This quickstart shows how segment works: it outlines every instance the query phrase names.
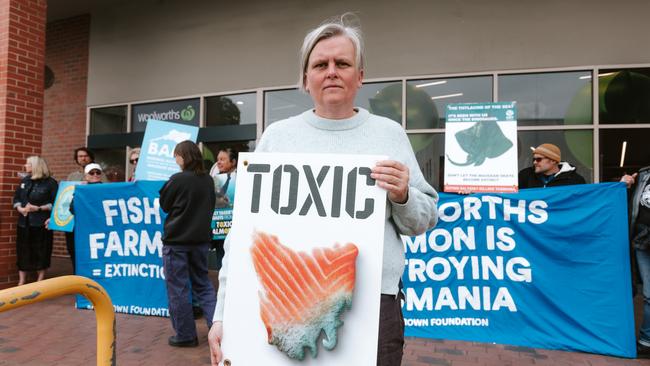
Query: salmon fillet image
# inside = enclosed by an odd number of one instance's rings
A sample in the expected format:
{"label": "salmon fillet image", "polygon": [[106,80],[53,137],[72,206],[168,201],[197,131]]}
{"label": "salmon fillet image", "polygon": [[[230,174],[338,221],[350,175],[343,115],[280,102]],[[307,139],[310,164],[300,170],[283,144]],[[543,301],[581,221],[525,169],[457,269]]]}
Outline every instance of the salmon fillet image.
{"label": "salmon fillet image", "polygon": [[267,331],[268,342],[293,359],[304,360],[306,347],[315,359],[318,351],[317,340],[324,331],[322,343],[326,350],[333,350],[337,343],[337,329],[344,324],[340,317],[343,311],[351,308],[353,291],[355,284],[355,268],[358,249],[354,244],[348,243],[342,246],[336,243],[332,248],[314,248],[311,254],[304,252],[297,252],[281,244],[276,236],[257,231],[253,235],[253,244],[251,251],[254,267],[261,285],[259,293],[260,303],[260,314]]}

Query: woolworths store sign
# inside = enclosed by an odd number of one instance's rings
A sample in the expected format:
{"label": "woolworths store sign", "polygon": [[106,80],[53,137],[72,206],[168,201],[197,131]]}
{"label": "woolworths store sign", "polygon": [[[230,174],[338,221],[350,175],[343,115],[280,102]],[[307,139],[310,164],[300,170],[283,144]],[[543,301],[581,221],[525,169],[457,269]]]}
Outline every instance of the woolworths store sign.
{"label": "woolworths store sign", "polygon": [[147,122],[150,119],[179,123],[195,126],[199,126],[199,116],[200,100],[196,98],[177,101],[162,102],[145,104],[138,105],[134,105],[132,109],[132,114],[133,132],[139,132],[145,131]]}

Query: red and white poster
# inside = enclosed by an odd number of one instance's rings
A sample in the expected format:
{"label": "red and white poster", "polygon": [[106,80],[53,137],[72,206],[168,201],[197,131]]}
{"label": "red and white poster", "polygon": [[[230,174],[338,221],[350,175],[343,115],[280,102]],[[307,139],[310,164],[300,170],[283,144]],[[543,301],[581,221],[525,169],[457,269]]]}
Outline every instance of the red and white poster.
{"label": "red and white poster", "polygon": [[223,352],[230,365],[306,365],[335,366],[344,365],[369,366],[376,365],[386,194],[370,177],[370,169],[384,156],[312,154],[242,153],[239,157],[238,179],[230,241],[230,248],[224,318]]}

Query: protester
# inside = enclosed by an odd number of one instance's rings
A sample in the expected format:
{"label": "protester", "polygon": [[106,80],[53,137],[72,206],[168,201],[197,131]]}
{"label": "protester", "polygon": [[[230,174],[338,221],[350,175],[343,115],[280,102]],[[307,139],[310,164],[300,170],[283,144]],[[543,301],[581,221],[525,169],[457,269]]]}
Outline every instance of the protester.
{"label": "protester", "polygon": [[94,154],[92,151],[85,147],[79,147],[74,150],[74,156],[73,158],[75,162],[80,168],[74,171],[69,174],[66,180],[69,181],[82,181],[84,178],[84,167],[88,164],[93,163],[95,159]]}
{"label": "protester", "polygon": [[[362,84],[364,69],[364,55],[359,28],[347,26],[342,19],[319,26],[306,35],[301,52],[300,86],[310,95],[315,107],[297,116],[273,124],[266,130],[257,147],[257,152],[312,153],[366,154],[381,154],[389,156],[389,160],[379,162],[372,170],[371,177],[376,180],[378,186],[387,191],[387,210],[383,248],[383,263],[377,365],[400,365],[403,351],[404,337],[404,325],[401,311],[399,282],[404,268],[404,249],[399,235],[419,235],[435,225],[437,218],[437,192],[424,180],[407,137],[400,125],[386,118],[370,114],[367,110],[354,106],[355,97]],[[223,334],[222,319],[227,277],[229,242],[226,238],[225,255],[220,280],[215,322],[209,334],[212,364],[216,366],[222,357],[220,345]]]}
{"label": "protester", "polygon": [[129,157],[129,161],[131,169],[129,177],[129,181],[134,181],[135,179],[135,173],[139,159],[141,148],[137,147],[139,148],[135,148],[130,152]]}
{"label": "protester", "polygon": [[[215,195],[216,193],[215,208],[233,207],[227,194],[228,188],[236,179],[237,159],[238,155],[237,151],[231,148],[224,148],[218,151],[217,161],[211,170],[211,174],[215,183]],[[216,255],[216,270],[220,270],[222,266],[222,261],[224,254],[224,239],[212,239],[212,247],[215,251]]]}
{"label": "protester", "polygon": [[201,152],[196,144],[188,140],[180,143],[176,146],[173,153],[177,163],[182,171],[171,176],[160,191],[160,207],[167,215],[164,225],[163,244],[163,261],[171,321],[176,334],[168,338],[169,345],[177,347],[194,347],[198,345],[198,341],[190,298],[190,285],[194,297],[203,310],[208,327],[212,325],[216,299],[215,291],[208,277],[207,257],[212,235],[211,220],[214,209],[215,195],[212,177],[204,170]]}
{"label": "protester", "polygon": [[581,184],[585,184],[585,179],[576,172],[576,168],[572,166],[567,162],[561,162],[561,151],[557,146],[549,143],[545,143],[535,148],[531,148],[533,157],[533,166],[520,170],[518,179],[519,189],[547,187],[568,185]]}
{"label": "protester", "polygon": [[[75,162],[79,167],[79,169],[72,172],[67,177],[66,181],[83,181],[86,174],[83,169],[89,164],[94,162],[94,153],[86,147],[79,147],[74,150],[74,154],[73,158]],[[75,250],[74,231],[70,232],[65,232],[66,248],[72,262],[73,270],[73,274],[75,269]]]}
{"label": "protester", "polygon": [[637,186],[633,191],[630,202],[630,236],[633,248],[634,248],[639,272],[642,282],[644,304],[643,309],[643,320],[639,330],[639,336],[637,346],[637,358],[650,358],[650,165],[641,169],[639,172],[632,175],[624,175],[620,180],[626,183],[630,188],[637,179]]}
{"label": "protester", "polygon": [[37,271],[37,281],[44,280],[46,269],[50,267],[53,241],[52,232],[46,229],[45,221],[49,218],[58,188],[57,182],[50,176],[50,172],[45,160],[38,156],[30,156],[24,166],[27,174],[21,181],[14,194],[13,206],[19,213],[17,228],[17,239],[16,243],[17,265],[19,272],[19,285],[25,284],[27,272]]}
{"label": "protester", "polygon": [[[102,169],[100,165],[96,163],[88,163],[84,168],[83,183],[88,184],[98,184],[103,182],[103,173]],[[68,247],[68,252],[70,256],[72,263],[73,269],[73,273],[76,273],[75,249],[74,244],[74,240],[72,240],[72,246]],[[74,195],[69,206],[69,210],[74,216]],[[66,240],[69,234],[72,239],[74,239],[74,229],[71,233],[66,232]],[[49,223],[49,218],[46,222],[47,227]],[[67,239],[65,243],[68,243]]]}
{"label": "protester", "polygon": [[91,163],[86,165],[84,169],[84,181],[88,184],[97,184],[103,182],[103,171],[100,165],[96,163]]}

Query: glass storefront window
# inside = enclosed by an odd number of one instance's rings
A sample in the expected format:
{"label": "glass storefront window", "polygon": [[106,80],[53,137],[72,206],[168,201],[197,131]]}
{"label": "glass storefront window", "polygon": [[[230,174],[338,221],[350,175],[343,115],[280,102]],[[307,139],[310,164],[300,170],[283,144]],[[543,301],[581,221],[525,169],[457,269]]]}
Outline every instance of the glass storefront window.
{"label": "glass storefront window", "polygon": [[592,124],[592,87],[590,71],[580,71],[578,72],[537,73],[531,74],[500,75],[498,88],[499,92],[498,100],[506,102],[516,101],[518,110],[518,125],[559,125]]}
{"label": "glass storefront window", "polygon": [[96,135],[105,134],[122,133],[126,132],[127,116],[127,106],[116,106],[114,107],[108,107],[91,109],[90,116],[90,135]]}
{"label": "glass storefront window", "polygon": [[368,110],[374,114],[386,117],[395,121],[401,124],[402,116],[402,82],[381,82],[379,83],[364,83],[357,93],[355,100],[355,105]]}
{"label": "glass storefront window", "polygon": [[313,103],[309,95],[297,89],[291,89],[287,90],[283,90],[269,91],[265,93],[264,116],[265,125],[267,126],[275,122],[300,114],[309,109],[313,108]]}
{"label": "glass storefront window", "polygon": [[240,94],[223,96],[205,97],[205,109],[206,113],[205,122],[207,127],[231,125],[256,124],[256,93]]}
{"label": "glass storefront window", "polygon": [[650,136],[650,128],[645,129],[601,129],[599,133],[599,145],[600,179],[602,182],[615,181],[619,181],[623,174],[632,174],[646,166],[650,166],[650,150],[648,147],[647,137]]}
{"label": "glass storefront window", "polygon": [[607,124],[619,124],[650,123],[650,68],[636,68],[634,69],[620,69],[600,70],[598,75],[599,103],[599,117],[600,123]]}
{"label": "glass storefront window", "polygon": [[126,148],[118,148],[116,149],[93,149],[95,156],[95,162],[102,166],[106,179],[110,182],[122,182],[126,180]]}
{"label": "glass storefront window", "polygon": [[550,143],[554,144],[560,148],[562,161],[567,162],[577,168],[577,173],[584,177],[587,183],[591,183],[594,181],[593,170],[593,134],[592,130],[565,130],[563,131],[553,130],[547,131],[518,131],[518,156],[519,170],[532,166],[532,152],[531,147],[536,147],[544,143]]}
{"label": "glass storefront window", "polygon": [[438,191],[442,191],[444,178],[444,133],[430,133],[428,134],[408,134],[409,139],[419,165],[422,172],[427,182]]}
{"label": "glass storefront window", "polygon": [[480,76],[475,77],[428,79],[407,81],[407,116],[406,125],[407,129],[425,129],[444,128],[446,105],[453,103],[472,103],[491,102],[493,98],[492,76]]}

